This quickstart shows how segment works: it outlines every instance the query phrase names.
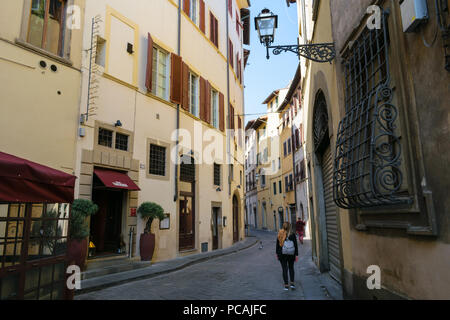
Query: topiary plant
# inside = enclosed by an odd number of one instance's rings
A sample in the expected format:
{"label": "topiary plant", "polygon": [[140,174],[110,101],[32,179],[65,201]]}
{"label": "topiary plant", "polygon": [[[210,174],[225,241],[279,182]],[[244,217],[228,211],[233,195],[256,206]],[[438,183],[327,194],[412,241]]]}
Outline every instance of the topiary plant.
{"label": "topiary plant", "polygon": [[75,199],[72,205],[72,209],[71,213],[70,222],[69,234],[71,239],[83,240],[89,236],[89,228],[87,224],[86,218],[94,214],[98,211],[98,206],[89,200],[81,199]]}
{"label": "topiary plant", "polygon": [[156,219],[163,220],[165,217],[163,208],[159,205],[155,203],[151,202],[143,202],[139,207],[137,211],[141,216],[143,219],[147,219],[146,226],[144,230],[145,235],[146,234],[150,233],[153,220]]}

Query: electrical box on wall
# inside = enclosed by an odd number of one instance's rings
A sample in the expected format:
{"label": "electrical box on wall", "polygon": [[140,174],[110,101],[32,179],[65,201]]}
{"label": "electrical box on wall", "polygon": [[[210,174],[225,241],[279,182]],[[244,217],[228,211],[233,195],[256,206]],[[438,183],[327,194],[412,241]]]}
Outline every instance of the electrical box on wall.
{"label": "electrical box on wall", "polygon": [[428,9],[426,0],[403,0],[400,5],[401,9],[402,20],[403,26],[403,32],[414,32],[421,23],[428,20]]}

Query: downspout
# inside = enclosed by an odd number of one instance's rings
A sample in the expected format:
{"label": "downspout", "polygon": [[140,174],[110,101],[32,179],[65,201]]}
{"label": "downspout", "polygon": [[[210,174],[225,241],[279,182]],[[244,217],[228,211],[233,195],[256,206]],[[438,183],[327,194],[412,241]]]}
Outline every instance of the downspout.
{"label": "downspout", "polygon": [[[227,51],[226,55],[227,59],[227,103],[228,107],[227,108],[228,112],[227,123],[227,128],[231,127],[230,126],[230,111],[231,113],[230,106],[230,69],[229,71],[230,66],[229,61],[230,61],[229,52],[229,17],[228,8],[230,0],[226,0],[226,6],[225,10],[226,16],[226,44]],[[231,172],[230,168],[231,160],[231,147],[230,138],[227,133],[227,146],[228,168],[228,178],[229,196],[231,196]]]}
{"label": "downspout", "polygon": [[[174,181],[175,185],[174,189],[174,201],[175,203],[178,199],[178,164],[179,140],[180,118],[180,104],[177,104],[176,128],[176,145],[175,150],[176,154],[175,159],[175,164]],[[177,55],[181,57],[181,0],[178,0],[178,20],[177,43]]]}

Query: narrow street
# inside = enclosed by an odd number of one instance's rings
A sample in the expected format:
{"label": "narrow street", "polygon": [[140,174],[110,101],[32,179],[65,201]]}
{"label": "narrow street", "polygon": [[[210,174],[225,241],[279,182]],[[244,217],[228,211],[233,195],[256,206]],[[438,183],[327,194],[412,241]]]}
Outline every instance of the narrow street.
{"label": "narrow street", "polygon": [[188,267],[182,270],[153,278],[133,282],[74,297],[78,300],[213,300],[320,300],[341,299],[340,286],[326,274],[320,274],[311,260],[310,240],[305,241],[304,245],[299,245],[299,261],[295,266],[297,290],[283,291],[281,267],[275,255],[275,246],[276,232],[251,231],[251,235],[259,238],[263,243],[263,249],[259,249],[259,244],[237,253],[220,257]]}

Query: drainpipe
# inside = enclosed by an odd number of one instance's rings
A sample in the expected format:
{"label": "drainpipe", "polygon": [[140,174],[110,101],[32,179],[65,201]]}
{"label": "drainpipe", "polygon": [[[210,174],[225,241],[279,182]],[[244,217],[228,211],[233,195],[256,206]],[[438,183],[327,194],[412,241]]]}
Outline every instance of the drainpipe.
{"label": "drainpipe", "polygon": [[[176,154],[175,161],[175,168],[174,181],[175,185],[174,190],[174,201],[175,203],[178,199],[178,160],[179,144],[179,140],[180,118],[180,104],[177,104],[176,128],[177,132],[176,133],[176,146],[175,150]],[[181,0],[179,0],[178,3],[178,20],[177,43],[177,52],[178,56],[181,56]]]}
{"label": "drainpipe", "polygon": [[[230,0],[225,1],[226,9],[225,7],[226,19],[226,44],[227,53],[226,51],[227,63],[227,102],[228,108],[227,106],[228,113],[227,122],[227,128],[231,127],[230,126],[230,76],[229,63],[230,59],[229,54],[229,17],[228,8]],[[227,133],[227,146],[228,168],[228,178],[229,196],[231,196],[231,173],[230,169],[231,159],[231,143],[230,138]]]}

